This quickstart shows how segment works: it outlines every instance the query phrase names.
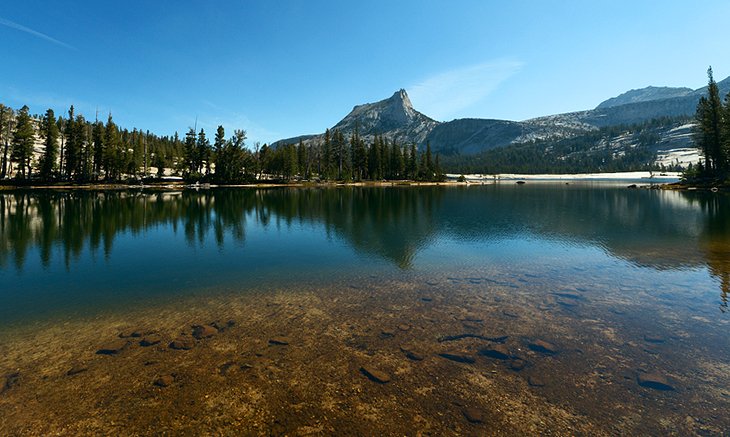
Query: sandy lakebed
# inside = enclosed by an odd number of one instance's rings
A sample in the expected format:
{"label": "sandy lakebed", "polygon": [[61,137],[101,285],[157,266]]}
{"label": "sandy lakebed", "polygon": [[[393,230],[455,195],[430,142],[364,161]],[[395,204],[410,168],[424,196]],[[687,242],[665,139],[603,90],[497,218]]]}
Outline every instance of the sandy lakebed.
{"label": "sandy lakebed", "polygon": [[[369,279],[333,288],[224,293],[182,297],[162,305],[100,315],[90,319],[25,325],[4,334],[0,343],[1,435],[112,435],[185,434],[231,435],[550,435],[723,434],[730,426],[726,411],[729,400],[727,364],[712,360],[712,351],[702,350],[702,360],[695,359],[692,330],[672,330],[672,313],[663,315],[667,332],[645,332],[641,326],[641,309],[630,302],[614,302],[603,293],[579,283],[548,291],[539,276],[504,277],[482,273],[456,277],[430,277],[411,282]],[[629,293],[644,294],[639,288],[626,287]],[[643,294],[644,303],[658,298]]]}

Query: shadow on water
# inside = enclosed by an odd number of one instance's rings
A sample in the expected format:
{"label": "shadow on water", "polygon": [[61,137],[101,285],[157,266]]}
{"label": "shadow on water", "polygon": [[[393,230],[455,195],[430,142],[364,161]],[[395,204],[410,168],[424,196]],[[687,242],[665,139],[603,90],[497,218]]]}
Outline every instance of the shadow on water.
{"label": "shadow on water", "polygon": [[721,301],[720,308],[722,312],[728,312],[728,297],[730,293],[730,199],[725,195],[698,195],[694,193],[682,193],[689,203],[700,208],[706,218],[705,225],[699,238],[699,244],[710,272],[720,283],[721,293]]}
{"label": "shadow on water", "polygon": [[[527,186],[493,185],[474,187],[421,187],[290,189],[220,189],[201,192],[187,191],[166,192],[100,191],[17,191],[0,193],[0,273],[14,267],[21,272],[28,262],[50,268],[56,255],[68,271],[84,263],[84,249],[111,259],[117,239],[141,238],[147,230],[160,230],[167,235],[183,234],[188,246],[194,248],[212,240],[220,249],[232,244],[245,245],[248,232],[275,227],[276,231],[306,225],[320,229],[329,237],[342,241],[356,253],[384,260],[401,269],[410,269],[420,251],[442,238],[450,238],[465,245],[500,239],[533,237],[568,244],[599,246],[611,255],[628,261],[635,265],[659,270],[706,267],[721,284],[723,310],[727,309],[727,296],[730,286],[730,200],[724,195],[653,190],[626,190],[614,186],[588,185],[528,184]],[[34,252],[38,254],[37,261],[27,257]],[[273,261],[262,255],[261,264]]]}

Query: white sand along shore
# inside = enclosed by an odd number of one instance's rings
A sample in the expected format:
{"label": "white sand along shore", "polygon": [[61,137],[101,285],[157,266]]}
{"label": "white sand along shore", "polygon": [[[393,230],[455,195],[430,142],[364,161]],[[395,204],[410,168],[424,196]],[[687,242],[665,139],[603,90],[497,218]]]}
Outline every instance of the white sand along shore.
{"label": "white sand along shore", "polygon": [[[543,181],[566,180],[609,180],[622,181],[620,180],[635,181],[640,180],[666,182],[672,182],[681,179],[681,172],[661,172],[637,171],[635,172],[593,173],[571,174],[513,174],[509,173],[501,174],[465,174],[464,176],[467,182],[481,183],[522,180]],[[456,174],[446,174],[447,178],[452,179],[457,179],[462,175]]]}

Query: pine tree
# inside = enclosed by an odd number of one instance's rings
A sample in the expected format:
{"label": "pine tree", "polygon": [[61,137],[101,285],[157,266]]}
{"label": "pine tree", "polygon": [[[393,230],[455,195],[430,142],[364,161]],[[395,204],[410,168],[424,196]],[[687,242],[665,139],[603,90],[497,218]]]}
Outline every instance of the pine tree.
{"label": "pine tree", "polygon": [[705,172],[712,176],[716,176],[725,171],[727,167],[727,159],[725,155],[721,137],[722,113],[722,104],[720,99],[718,86],[714,80],[711,66],[707,71],[708,77],[708,96],[701,98],[698,104],[696,113],[697,125],[695,132],[695,140],[703,152],[705,159]]}
{"label": "pine tree", "polygon": [[389,147],[388,140],[382,137],[381,136],[380,147],[380,163],[379,167],[381,175],[383,179],[393,179],[393,175],[394,171],[392,164],[391,152],[391,148]]}
{"label": "pine tree", "polygon": [[188,175],[193,174],[197,172],[197,162],[196,133],[194,128],[190,128],[185,137],[184,144],[184,170]]}
{"label": "pine tree", "polygon": [[416,145],[415,143],[412,143],[410,150],[408,164],[407,168],[408,172],[408,177],[414,180],[418,178],[419,171],[418,164],[418,157]]}
{"label": "pine tree", "polygon": [[0,164],[0,179],[4,179],[7,175],[10,147],[10,142],[13,118],[13,110],[10,108],[0,104],[0,144],[2,147],[2,158]]}
{"label": "pine tree", "polygon": [[116,180],[120,178],[121,174],[122,165],[121,146],[118,129],[113,120],[110,112],[104,131],[104,152],[103,164],[105,172],[105,176],[107,180]]}
{"label": "pine tree", "polygon": [[730,93],[728,93],[725,98],[725,103],[722,112],[721,137],[721,150],[724,156],[725,160],[725,167],[726,173],[730,166]]}
{"label": "pine tree", "polygon": [[309,179],[310,177],[308,168],[309,168],[309,152],[307,148],[304,144],[300,138],[297,148],[298,168],[304,179]]}
{"label": "pine tree", "polygon": [[74,123],[75,132],[74,133],[74,146],[73,148],[76,152],[73,171],[76,181],[83,182],[88,181],[90,173],[90,158],[93,153],[90,149],[88,126],[83,116],[78,114]]}
{"label": "pine tree", "polygon": [[435,158],[434,171],[434,180],[440,182],[446,181],[446,177],[443,172],[440,163],[439,154],[436,154]]}
{"label": "pine tree", "polygon": [[77,142],[75,137],[78,129],[75,128],[74,108],[72,104],[68,112],[68,118],[65,123],[64,129],[65,143],[65,149],[63,155],[64,168],[62,169],[63,173],[67,179],[71,179],[75,168],[75,164],[78,157],[78,150],[75,149]]}
{"label": "pine tree", "polygon": [[34,138],[34,131],[30,115],[28,114],[29,108],[24,105],[18,112],[12,144],[11,161],[18,163],[19,175],[23,178],[30,176],[31,168],[31,160],[33,152]]}
{"label": "pine tree", "polygon": [[264,172],[270,175],[271,148],[265,143],[261,148],[259,154],[260,168],[260,172],[258,177],[259,181],[263,176]]}
{"label": "pine tree", "polygon": [[330,180],[335,178],[335,170],[334,172],[335,164],[335,156],[332,144],[332,140],[330,130],[326,129],[324,138],[323,151],[323,165],[322,174],[320,175],[323,179]]}
{"label": "pine tree", "polygon": [[427,146],[426,151],[425,158],[424,179],[431,182],[434,178],[434,168],[432,158],[432,154],[431,149],[430,142],[427,142]]}
{"label": "pine tree", "polygon": [[45,150],[41,160],[40,175],[43,180],[51,180],[55,175],[56,167],[56,163],[58,156],[58,128],[56,124],[56,118],[53,109],[48,109],[42,121],[41,128],[42,135],[44,139]]}
{"label": "pine tree", "polygon": [[224,127],[222,125],[218,125],[214,139],[214,153],[216,166],[215,171],[216,176],[219,176],[218,167],[223,164],[221,161],[223,148],[226,144]]}
{"label": "pine tree", "polygon": [[[214,178],[221,183],[228,183],[241,182],[244,178],[245,157],[244,144],[246,137],[245,131],[241,130],[235,130],[233,137],[229,140],[224,142],[219,149]],[[219,134],[224,135],[223,127],[219,127],[216,136],[217,141]]]}
{"label": "pine tree", "polygon": [[210,163],[211,147],[210,143],[207,139],[205,134],[204,129],[201,129],[198,135],[196,146],[196,172],[201,173],[203,172],[204,165],[206,169],[206,174],[210,174]]}
{"label": "pine tree", "polygon": [[352,156],[352,167],[353,171],[352,173],[355,180],[362,180],[367,176],[368,162],[368,154],[364,143],[359,134],[359,130],[356,124],[355,130],[350,140],[350,145]]}
{"label": "pine tree", "polygon": [[94,154],[93,155],[93,167],[92,171],[95,181],[99,179],[102,171],[105,153],[104,142],[104,126],[100,121],[96,120],[93,126],[92,138]]}
{"label": "pine tree", "polygon": [[391,178],[394,179],[403,178],[405,173],[405,163],[403,153],[400,147],[394,139],[391,145],[391,149],[392,173]]}
{"label": "pine tree", "polygon": [[58,174],[62,176],[64,171],[65,165],[65,141],[66,137],[65,132],[66,121],[61,115],[57,119],[56,123],[61,140],[60,144],[59,157],[58,170]]}

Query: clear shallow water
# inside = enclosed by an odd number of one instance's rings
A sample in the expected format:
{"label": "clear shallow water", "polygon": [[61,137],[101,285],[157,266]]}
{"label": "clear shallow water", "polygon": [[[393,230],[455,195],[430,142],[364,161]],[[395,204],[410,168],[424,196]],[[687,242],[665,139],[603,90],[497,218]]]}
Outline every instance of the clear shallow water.
{"label": "clear shallow water", "polygon": [[5,324],[60,314],[87,314],[150,299],[214,288],[251,288],[289,286],[304,282],[334,283],[370,275],[403,277],[488,267],[505,275],[533,272],[556,276],[579,267],[585,276],[596,275],[597,287],[617,283],[673,286],[678,296],[688,293],[712,309],[713,317],[725,318],[730,256],[730,199],[723,196],[649,190],[628,190],[615,184],[544,184],[498,185],[451,188],[425,187],[232,190],[169,192],[53,192],[21,191],[0,193],[0,320]]}
{"label": "clear shallow water", "polygon": [[[521,414],[531,411],[562,432],[715,434],[730,426],[723,412],[730,399],[730,349],[727,305],[730,265],[730,199],[725,195],[626,189],[623,185],[600,183],[530,183],[460,187],[419,187],[292,189],[282,188],[168,192],[17,191],[0,193],[0,331],[7,332],[0,344],[0,373],[20,368],[26,380],[10,391],[9,406],[20,405],[24,392],[50,398],[29,415],[64,409],[61,393],[117,393],[120,413],[107,421],[160,410],[155,406],[130,404],[123,387],[112,384],[91,388],[65,378],[66,369],[36,369],[39,355],[64,364],[85,361],[89,374],[103,381],[110,362],[93,354],[102,338],[114,338],[126,324],[141,323],[173,339],[193,317],[222,318],[228,310],[238,315],[240,334],[219,339],[217,355],[191,359],[225,367],[245,350],[257,347],[250,360],[265,359],[252,390],[269,380],[271,366],[251,338],[288,333],[304,344],[301,349],[330,357],[302,355],[288,363],[287,372],[313,383],[311,394],[302,388],[301,399],[320,396],[319,374],[338,373],[335,388],[360,387],[361,372],[341,372],[366,357],[379,357],[381,366],[397,377],[375,404],[395,398],[404,418],[455,407],[457,414],[434,421],[436,432],[481,433],[458,412],[466,399],[480,399],[478,406],[493,415],[500,402],[519,401],[515,415],[500,417],[501,429],[526,432]],[[123,367],[132,380],[149,371],[148,361],[171,367],[164,346],[153,360],[146,349],[134,349]],[[184,385],[190,398],[202,396],[202,389],[221,382],[204,373],[189,373]],[[409,376],[402,340],[425,356],[418,378]],[[524,361],[524,370],[480,352],[484,346],[506,346],[511,362]],[[366,421],[350,415],[351,405],[332,429],[369,429]],[[265,399],[264,410],[292,410],[287,393]],[[476,361],[464,364],[440,358],[454,349]],[[437,388],[413,401],[401,396],[431,383]],[[531,347],[538,338],[555,344],[556,352],[547,354]],[[551,408],[563,408],[580,419],[563,423]],[[387,429],[408,431],[406,420],[381,422]],[[644,382],[642,376],[656,375],[670,387]],[[27,424],[28,418],[21,415],[6,423]],[[221,386],[221,391],[248,381],[243,380]],[[283,432],[296,432],[298,423],[283,428]],[[236,345],[233,356],[222,352]],[[262,430],[274,426],[262,419]],[[245,362],[258,372],[256,361]]]}

